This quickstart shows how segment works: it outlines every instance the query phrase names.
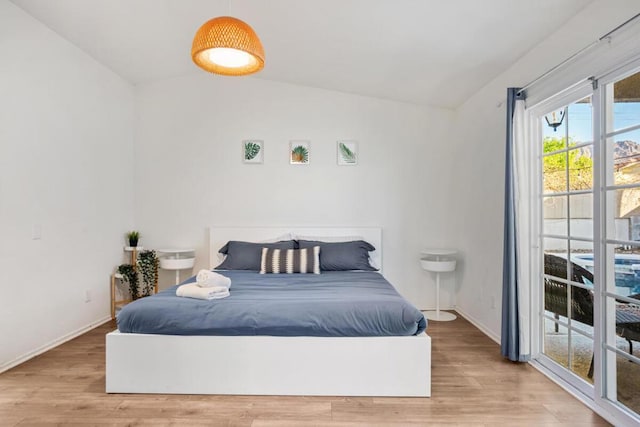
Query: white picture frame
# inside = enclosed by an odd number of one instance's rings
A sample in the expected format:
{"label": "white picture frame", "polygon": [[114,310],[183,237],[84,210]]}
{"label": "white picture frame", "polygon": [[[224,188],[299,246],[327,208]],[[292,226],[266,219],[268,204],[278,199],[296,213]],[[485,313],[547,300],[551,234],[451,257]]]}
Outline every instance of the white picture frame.
{"label": "white picture frame", "polygon": [[341,140],[336,142],[336,148],[337,164],[340,166],[354,166],[358,164],[359,150],[358,142],[351,140]]}
{"label": "white picture frame", "polygon": [[310,162],[310,141],[306,140],[291,140],[289,146],[289,161],[291,165],[308,165]]}
{"label": "white picture frame", "polygon": [[242,159],[243,163],[248,164],[263,164],[264,160],[264,140],[244,140],[241,145],[242,149]]}

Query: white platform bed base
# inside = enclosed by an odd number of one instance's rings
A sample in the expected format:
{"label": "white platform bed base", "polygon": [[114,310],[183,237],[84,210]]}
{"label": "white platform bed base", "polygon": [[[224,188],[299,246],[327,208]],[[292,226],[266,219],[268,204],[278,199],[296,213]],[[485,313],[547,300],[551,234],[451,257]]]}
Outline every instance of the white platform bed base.
{"label": "white platform bed base", "polygon": [[[140,334],[125,334],[115,331],[106,335],[106,392],[111,393],[217,394],[274,395],[383,396],[429,397],[431,393],[431,338],[424,333],[417,336],[399,337],[285,337],[263,336],[179,336]],[[381,229],[354,227],[329,228],[217,227],[211,229],[210,248],[215,251],[229,240],[259,241],[290,232],[305,236],[361,236],[378,248],[382,248]],[[382,266],[381,251],[376,251],[375,260]],[[211,255],[212,265],[217,265],[217,260]]]}
{"label": "white platform bed base", "polygon": [[426,334],[408,337],[370,337],[352,338],[243,336],[235,337],[175,336],[123,334],[116,331],[107,335],[107,371],[106,392],[111,393],[221,394],[266,395],[410,396],[430,396],[430,339]]}

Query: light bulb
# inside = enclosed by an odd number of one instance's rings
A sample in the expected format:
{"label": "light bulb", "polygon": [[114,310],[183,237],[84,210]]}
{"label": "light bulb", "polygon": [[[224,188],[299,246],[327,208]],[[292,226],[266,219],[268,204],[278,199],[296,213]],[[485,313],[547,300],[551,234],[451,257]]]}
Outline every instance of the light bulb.
{"label": "light bulb", "polygon": [[252,60],[252,56],[245,52],[237,49],[229,48],[214,48],[208,50],[208,57],[211,62],[225,67],[234,68],[239,68],[244,67],[250,64]]}

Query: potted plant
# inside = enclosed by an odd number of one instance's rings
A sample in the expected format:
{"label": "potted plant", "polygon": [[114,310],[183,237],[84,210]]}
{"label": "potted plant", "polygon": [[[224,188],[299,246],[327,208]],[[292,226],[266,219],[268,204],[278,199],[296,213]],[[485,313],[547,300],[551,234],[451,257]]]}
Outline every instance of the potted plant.
{"label": "potted plant", "polygon": [[150,296],[156,285],[158,278],[158,270],[159,260],[154,250],[143,250],[138,255],[138,265],[142,278],[142,282],[143,286],[142,291],[142,296]]}
{"label": "potted plant", "polygon": [[139,232],[134,230],[135,231],[129,231],[126,235],[129,245],[129,246],[133,247],[137,247],[138,246],[139,236]]}
{"label": "potted plant", "polygon": [[128,284],[132,300],[138,299],[139,295],[139,281],[137,272],[134,266],[129,264],[123,264],[118,267],[118,271],[123,277],[122,281]]}

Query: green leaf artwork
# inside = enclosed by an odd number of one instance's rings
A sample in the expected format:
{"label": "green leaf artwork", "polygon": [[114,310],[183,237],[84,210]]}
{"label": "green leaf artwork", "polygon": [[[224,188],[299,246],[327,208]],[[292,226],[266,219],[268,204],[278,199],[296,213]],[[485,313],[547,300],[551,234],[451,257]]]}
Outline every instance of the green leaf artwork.
{"label": "green leaf artwork", "polygon": [[257,157],[260,152],[261,148],[259,144],[254,142],[246,142],[244,146],[245,147],[244,154],[245,160],[253,160]]}
{"label": "green leaf artwork", "polygon": [[308,163],[309,152],[307,147],[306,147],[302,145],[297,145],[292,148],[291,153],[291,158],[292,162],[297,163]]}
{"label": "green leaf artwork", "polygon": [[356,163],[356,153],[349,148],[345,143],[341,142],[339,144],[339,152],[342,162],[350,164],[352,164]]}

